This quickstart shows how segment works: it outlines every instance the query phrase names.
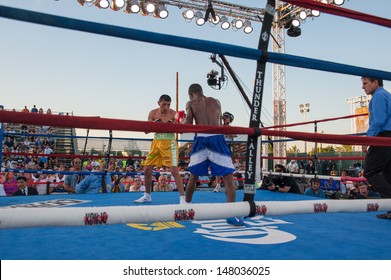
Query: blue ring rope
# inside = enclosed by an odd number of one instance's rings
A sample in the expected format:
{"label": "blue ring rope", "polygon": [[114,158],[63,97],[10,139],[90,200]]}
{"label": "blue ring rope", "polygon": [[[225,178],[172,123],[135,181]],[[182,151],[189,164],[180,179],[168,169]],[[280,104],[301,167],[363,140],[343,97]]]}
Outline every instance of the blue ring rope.
{"label": "blue ring rope", "polygon": [[[80,31],[109,36],[146,42],[194,50],[231,56],[245,59],[260,60],[263,54],[261,50],[210,41],[183,37],[146,31],[93,22],[75,19],[43,13],[8,7],[0,5],[0,17],[39,24]],[[391,81],[391,72],[384,71],[349,65],[326,61],[291,55],[269,52],[268,62],[309,69],[359,76],[365,76],[387,80]]]}

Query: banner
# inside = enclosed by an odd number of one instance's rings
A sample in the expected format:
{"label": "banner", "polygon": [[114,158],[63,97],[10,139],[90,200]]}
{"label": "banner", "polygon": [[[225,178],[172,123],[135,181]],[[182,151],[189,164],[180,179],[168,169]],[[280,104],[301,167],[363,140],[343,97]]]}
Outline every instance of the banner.
{"label": "banner", "polygon": [[[369,115],[365,115],[367,116],[360,116],[355,118],[355,132],[353,133],[363,133],[367,132],[369,125]],[[359,108],[356,108],[355,113],[356,114],[368,114],[368,107],[363,107]]]}

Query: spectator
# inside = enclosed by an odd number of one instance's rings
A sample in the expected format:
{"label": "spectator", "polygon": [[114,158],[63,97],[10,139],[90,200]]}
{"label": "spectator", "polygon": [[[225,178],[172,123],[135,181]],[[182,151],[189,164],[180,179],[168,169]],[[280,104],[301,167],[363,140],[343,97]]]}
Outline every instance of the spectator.
{"label": "spectator", "polygon": [[349,198],[352,199],[357,198],[358,194],[359,194],[358,183],[356,182],[354,182],[351,186],[349,190]]}
{"label": "spectator", "polygon": [[[121,182],[121,176],[117,174],[116,174],[112,176],[112,181],[111,186],[112,184],[111,191],[116,193],[125,191],[124,190],[124,186]],[[120,167],[116,167],[116,169],[119,168]],[[115,172],[117,172],[119,171],[115,170]]]}
{"label": "spectator", "polygon": [[[264,185],[271,191],[273,192],[294,193],[301,194],[300,188],[296,182],[293,177],[275,175],[267,177],[264,177],[269,179],[264,179],[263,182],[266,181],[269,183]],[[275,167],[275,171],[278,172],[286,173],[286,169],[283,165],[277,164]]]}
{"label": "spectator", "polygon": [[5,179],[3,183],[4,190],[7,196],[12,196],[18,189],[18,185],[17,181],[14,176],[14,173],[12,172],[6,172],[5,175]]}
{"label": "spectator", "polygon": [[51,184],[52,182],[50,178],[49,178],[47,174],[40,174],[39,178],[34,181],[34,183],[38,192],[40,195],[44,195],[49,194],[54,190],[55,186]]}
{"label": "spectator", "polygon": [[354,168],[359,172],[361,172],[362,168],[362,166],[360,162],[356,160],[354,164],[353,163],[353,168]]}
{"label": "spectator", "polygon": [[5,180],[5,176],[3,172],[0,172],[0,184],[4,184],[3,183]]}
{"label": "spectator", "polygon": [[93,169],[91,162],[91,160],[89,159],[83,163],[84,170],[85,169],[89,171],[92,171]]}
{"label": "spectator", "polygon": [[[85,177],[84,175],[74,174],[70,175],[66,175],[64,182],[64,188],[67,192],[72,193],[76,193],[76,185],[82,181]],[[82,171],[81,167],[81,163],[82,163],[80,158],[74,158],[72,162],[73,171],[79,172]]]}
{"label": "spectator", "polygon": [[346,194],[347,192],[347,179],[346,181],[347,174],[347,170],[345,169],[341,171],[341,175],[340,188],[341,194]]}
{"label": "spectator", "polygon": [[309,160],[307,165],[306,166],[305,171],[306,169],[306,174],[315,174],[315,168],[313,160]]}
{"label": "spectator", "polygon": [[153,190],[156,192],[161,191],[159,192],[163,191],[167,192],[168,191],[173,191],[172,185],[169,184],[167,180],[167,175],[160,175],[158,179],[158,183],[154,186]]}
{"label": "spectator", "polygon": [[359,192],[356,196],[355,198],[358,199],[374,199],[381,198],[380,194],[378,192],[371,190],[367,182],[362,182],[358,184],[358,188]]}
{"label": "spectator", "polygon": [[94,169],[99,166],[99,163],[96,158],[94,159],[93,159],[92,163],[91,161],[92,169]]}
{"label": "spectator", "polygon": [[321,189],[320,188],[320,180],[316,178],[315,177],[312,181],[311,179],[311,186],[305,190],[304,195],[308,195],[309,196],[325,198],[325,194],[323,190]]}
{"label": "spectator", "polygon": [[296,160],[293,159],[288,163],[287,168],[288,172],[293,173],[299,173],[299,167],[296,161]]}
{"label": "spectator", "polygon": [[134,180],[133,181],[133,185],[129,187],[129,192],[143,192],[145,191],[145,187],[142,183],[142,180],[140,176],[135,176]]}
{"label": "spectator", "polygon": [[12,149],[14,145],[14,140],[10,137],[12,136],[8,136],[4,143],[5,146],[8,152],[10,152]]}
{"label": "spectator", "polygon": [[32,195],[38,195],[38,192],[36,188],[32,187],[27,187],[27,178],[23,176],[21,176],[17,178],[18,191],[17,189],[17,191],[13,193],[13,196]]}
{"label": "spectator", "polygon": [[[105,175],[95,175],[91,174],[93,175],[89,175],[78,184],[76,186],[76,191],[78,194],[85,193],[94,193],[111,192],[111,176],[107,174]],[[105,163],[101,163],[97,169],[97,172],[104,172],[105,170]],[[113,166],[109,166],[108,171],[110,172],[113,170]]]}
{"label": "spectator", "polygon": [[126,166],[133,166],[134,167],[135,160],[132,158],[128,158],[126,162]]}
{"label": "spectator", "polygon": [[211,176],[209,181],[208,186],[209,188],[213,188],[215,189],[217,185],[217,177],[215,176]]}
{"label": "spectator", "polygon": [[303,162],[304,161],[299,161],[298,164],[299,168],[299,172],[300,174],[304,174],[305,172],[305,166]]}
{"label": "spectator", "polygon": [[233,160],[235,161],[234,164],[233,164],[236,170],[240,170],[242,168],[242,164],[240,163],[240,159],[235,158],[237,159]]}
{"label": "spectator", "polygon": [[[65,178],[66,176],[62,173],[58,173],[60,174],[56,174],[53,179],[53,188],[50,189],[50,193],[62,193],[66,192],[64,185]],[[57,170],[61,172],[66,170],[64,165],[60,165],[59,169]]]}
{"label": "spectator", "polygon": [[[124,191],[127,192],[129,192],[131,185],[132,187],[133,181],[134,181],[132,177],[128,174],[125,174],[121,179],[121,183],[124,187]],[[130,166],[126,166],[125,171],[128,173],[132,172]]]}
{"label": "spectator", "polygon": [[237,189],[243,189],[244,185],[243,178],[242,174],[239,172],[235,172],[233,175],[235,180],[235,184]]}
{"label": "spectator", "polygon": [[38,108],[37,110],[36,105],[33,105],[33,108],[31,109],[31,113],[38,113]]}

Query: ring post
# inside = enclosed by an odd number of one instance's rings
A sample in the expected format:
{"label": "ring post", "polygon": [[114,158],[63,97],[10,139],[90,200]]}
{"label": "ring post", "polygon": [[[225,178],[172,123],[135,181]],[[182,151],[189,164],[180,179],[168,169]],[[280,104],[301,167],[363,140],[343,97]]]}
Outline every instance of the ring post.
{"label": "ring post", "polygon": [[251,217],[255,216],[256,212],[256,206],[254,202],[254,198],[256,190],[255,186],[257,154],[258,141],[261,133],[259,128],[260,124],[261,113],[263,94],[266,64],[268,57],[267,51],[275,10],[275,0],[268,0],[266,5],[264,18],[259,40],[258,49],[262,51],[262,55],[261,59],[257,61],[257,65],[251,110],[249,127],[254,128],[254,135],[249,136],[247,142],[246,167],[245,175],[244,194],[244,201],[248,201],[250,205],[250,212],[248,216]]}

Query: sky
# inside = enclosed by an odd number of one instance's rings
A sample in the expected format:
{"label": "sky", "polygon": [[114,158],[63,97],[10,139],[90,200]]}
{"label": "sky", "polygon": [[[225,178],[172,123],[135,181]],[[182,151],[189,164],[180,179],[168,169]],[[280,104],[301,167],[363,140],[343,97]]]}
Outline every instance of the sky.
{"label": "sky", "polygon": [[[207,85],[206,76],[213,68],[220,72],[220,68],[209,59],[211,53],[202,52],[62,29],[0,18],[0,82],[1,86],[0,103],[7,109],[37,106],[57,112],[72,112],[77,116],[99,116],[109,118],[133,120],[146,120],[150,110],[157,107],[157,100],[161,94],[169,94],[175,101],[177,72],[179,89],[178,108],[183,111],[188,100],[187,89],[191,83],[202,84],[205,95],[217,98],[221,101],[223,111],[228,111],[235,115],[234,126],[248,127],[250,110],[230,78],[221,90],[215,90]],[[389,52],[391,41],[391,29],[372,24],[322,13],[320,17],[308,20],[301,25],[302,35],[295,38],[285,36],[285,53],[380,70],[391,71],[391,62]],[[178,7],[169,7],[170,16],[164,20],[138,14],[128,15],[122,11],[102,10],[95,7],[82,6],[75,0],[0,0],[0,5],[8,6],[90,21],[154,32],[231,44],[256,49],[259,41],[260,23],[253,22],[254,31],[249,35],[241,31],[226,30],[206,24],[200,28],[193,22],[185,22]],[[299,112],[299,104],[310,103],[310,112],[305,115],[307,121],[349,115],[351,111],[350,105],[345,102],[346,98],[365,95],[361,87],[360,77],[291,67],[286,67],[286,102],[287,106],[286,123],[302,122],[305,116]],[[389,19],[391,0],[350,0],[342,7]],[[256,61],[226,57],[251,98],[256,68]],[[270,62],[266,70],[262,118],[265,125],[272,125],[273,107],[272,70]],[[319,124],[318,131],[335,134],[352,133],[350,120]],[[266,0],[256,1],[245,0],[239,1],[232,0],[227,2],[256,7],[264,8]],[[124,133],[116,132],[113,137],[147,137],[141,133]],[[292,131],[313,131],[312,125],[289,128]],[[96,131],[89,134],[108,136],[107,132]],[[391,81],[385,81],[385,89],[391,89]],[[177,106],[173,101],[172,108]]]}

